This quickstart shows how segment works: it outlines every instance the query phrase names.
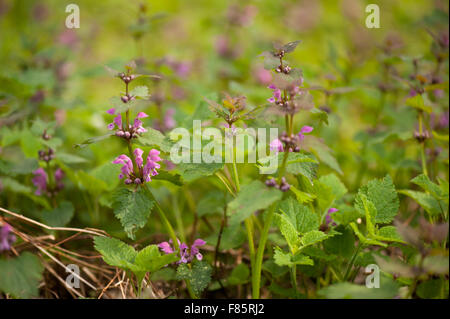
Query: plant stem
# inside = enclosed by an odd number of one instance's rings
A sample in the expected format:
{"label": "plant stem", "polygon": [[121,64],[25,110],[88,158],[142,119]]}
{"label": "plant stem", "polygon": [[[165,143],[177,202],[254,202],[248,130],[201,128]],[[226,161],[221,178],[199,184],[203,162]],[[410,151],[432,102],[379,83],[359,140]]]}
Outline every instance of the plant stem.
{"label": "plant stem", "polygon": [[277,204],[275,203],[269,207],[263,229],[260,239],[258,248],[256,254],[254,265],[254,270],[252,273],[252,295],[253,299],[260,299],[260,288],[261,274],[262,264],[265,247],[267,240],[270,227],[272,223],[275,208]]}
{"label": "plant stem", "polygon": [[360,250],[362,245],[359,242],[358,245],[347,267],[343,280],[346,281],[347,281],[348,277],[358,254]]}
{"label": "plant stem", "polygon": [[[151,191],[148,187],[149,186],[144,186],[144,187],[148,194],[151,199],[153,199],[159,215],[167,232],[168,232],[171,239],[176,250],[178,251],[179,249],[178,239],[177,238],[174,230],[166,216],[164,212]],[[188,280],[185,280],[186,286],[190,296],[193,299],[198,299],[194,292],[193,292],[189,282]]]}
{"label": "plant stem", "polygon": [[[424,140],[420,142],[420,153],[422,165],[422,170],[424,175],[427,176],[428,176],[427,164],[425,154],[425,140]],[[423,136],[423,112],[421,111],[420,110],[418,115],[419,127],[419,132],[420,136]]]}
{"label": "plant stem", "polygon": [[299,298],[298,294],[297,285],[296,265],[290,267],[290,272],[291,282],[294,289],[295,294],[295,298],[297,299]]}
{"label": "plant stem", "polygon": [[[246,221],[244,221],[247,233],[249,249],[251,265],[252,270],[253,268],[254,261],[255,255],[255,249],[253,235],[253,227],[252,216],[249,216],[249,217],[244,220]],[[233,155],[233,162],[232,160],[234,177],[235,187],[238,194],[240,191],[240,185],[238,172],[237,167],[235,160],[235,158]]]}

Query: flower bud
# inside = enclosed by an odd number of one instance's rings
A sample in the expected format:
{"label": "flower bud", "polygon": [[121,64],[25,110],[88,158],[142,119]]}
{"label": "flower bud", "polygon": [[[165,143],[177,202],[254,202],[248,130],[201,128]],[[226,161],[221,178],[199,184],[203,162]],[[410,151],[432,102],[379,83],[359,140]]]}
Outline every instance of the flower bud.
{"label": "flower bud", "polygon": [[125,184],[127,184],[128,185],[133,183],[133,181],[132,180],[128,178],[128,179],[125,180]]}
{"label": "flower bud", "polygon": [[117,130],[119,131],[116,131],[115,135],[119,137],[123,137],[124,136],[124,132],[121,130]]}
{"label": "flower bud", "polygon": [[136,178],[134,181],[135,184],[141,184],[141,179],[140,178]]}
{"label": "flower bud", "polygon": [[125,138],[129,139],[131,135],[130,132],[127,131],[125,132],[124,133]]}
{"label": "flower bud", "polygon": [[121,96],[121,99],[123,103],[127,103],[129,100],[128,96],[124,95],[125,96]]}

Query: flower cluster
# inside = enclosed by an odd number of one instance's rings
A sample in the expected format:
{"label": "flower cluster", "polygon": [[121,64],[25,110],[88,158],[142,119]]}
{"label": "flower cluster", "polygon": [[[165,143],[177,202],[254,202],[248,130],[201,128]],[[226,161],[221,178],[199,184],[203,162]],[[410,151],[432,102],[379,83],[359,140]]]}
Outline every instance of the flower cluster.
{"label": "flower cluster", "polygon": [[309,126],[303,126],[297,135],[291,134],[289,137],[285,131],[281,136],[280,139],[273,140],[270,144],[270,149],[276,153],[280,152],[284,152],[284,150],[288,150],[288,152],[300,152],[300,143],[305,139],[305,134],[313,131],[313,128]]}
{"label": "flower cluster", "polygon": [[[200,252],[198,247],[205,245],[207,243],[201,239],[196,239],[190,247],[186,244],[182,243],[178,240],[180,251],[180,260],[176,264],[185,263],[189,263],[195,258],[198,260],[202,260],[203,256]],[[173,247],[173,241],[171,240],[168,242],[161,242],[158,246],[164,253],[169,254],[176,252]]]}
{"label": "flower cluster", "polygon": [[154,176],[158,174],[157,169],[160,169],[160,164],[157,163],[162,160],[159,156],[160,152],[155,149],[150,150],[146,160],[145,166],[144,164],[142,156],[144,152],[140,149],[136,148],[133,153],[135,163],[137,167],[134,167],[133,162],[128,156],[123,154],[117,157],[112,163],[117,164],[122,164],[121,171],[118,178],[122,179],[125,178],[125,184],[140,184],[151,181],[151,176]]}
{"label": "flower cluster", "polygon": [[33,172],[34,176],[32,180],[33,183],[37,188],[35,192],[36,195],[41,195],[46,194],[50,197],[54,196],[60,191],[64,188],[64,184],[61,182],[64,176],[64,172],[59,168],[54,172],[54,185],[49,185],[49,180],[48,175],[44,168],[41,167],[34,171]]}
{"label": "flower cluster", "polygon": [[115,133],[116,136],[121,137],[127,139],[137,138],[141,134],[147,131],[142,125],[144,123],[139,119],[149,117],[146,113],[140,111],[134,120],[133,124],[129,124],[128,127],[124,127],[122,120],[122,115],[119,113],[114,113],[116,112],[114,108],[112,108],[107,111],[107,113],[112,115],[116,115],[112,123],[108,124],[108,129],[113,130],[117,125],[117,130]]}
{"label": "flower cluster", "polygon": [[47,162],[51,161],[55,157],[55,153],[53,149],[51,148],[50,147],[47,151],[43,150],[39,150],[38,152],[39,160]]}
{"label": "flower cluster", "polygon": [[288,191],[290,189],[290,185],[287,182],[285,178],[286,177],[282,177],[280,183],[277,183],[277,182],[273,177],[267,180],[266,180],[265,184],[270,187],[274,187],[284,192]]}
{"label": "flower cluster", "polygon": [[12,245],[16,240],[16,236],[12,233],[12,228],[9,224],[5,223],[4,222],[3,226],[0,226],[0,252],[10,250]]}

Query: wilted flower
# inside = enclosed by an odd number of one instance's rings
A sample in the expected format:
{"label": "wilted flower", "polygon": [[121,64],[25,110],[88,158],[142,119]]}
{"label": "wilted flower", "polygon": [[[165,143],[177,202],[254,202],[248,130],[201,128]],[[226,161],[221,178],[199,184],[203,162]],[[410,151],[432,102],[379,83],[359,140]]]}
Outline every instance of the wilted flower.
{"label": "wilted flower", "polygon": [[[189,263],[195,258],[198,260],[202,260],[203,256],[200,252],[198,247],[205,245],[207,243],[201,239],[196,239],[190,248],[185,243],[181,243],[177,238],[180,250],[180,260],[176,264],[185,263]],[[161,242],[158,246],[164,253],[169,254],[176,252],[173,247],[173,241],[171,240],[168,242]]]}
{"label": "wilted flower", "polygon": [[12,228],[9,224],[5,223],[4,222],[3,226],[0,226],[0,252],[3,251],[9,250],[11,249],[11,245],[16,241],[16,237],[12,232]]}
{"label": "wilted flower", "polygon": [[145,165],[143,165],[143,160],[142,156],[144,152],[141,149],[137,148],[133,152],[137,168],[136,172],[134,169],[133,162],[128,156],[123,154],[117,157],[112,163],[117,164],[122,164],[121,171],[119,175],[119,179],[125,178],[125,184],[133,184],[131,183],[139,184],[151,181],[151,176],[154,176],[158,174],[157,169],[160,169],[160,164],[156,163],[162,160],[159,156],[160,152],[155,149],[150,150],[148,155],[147,160]]}

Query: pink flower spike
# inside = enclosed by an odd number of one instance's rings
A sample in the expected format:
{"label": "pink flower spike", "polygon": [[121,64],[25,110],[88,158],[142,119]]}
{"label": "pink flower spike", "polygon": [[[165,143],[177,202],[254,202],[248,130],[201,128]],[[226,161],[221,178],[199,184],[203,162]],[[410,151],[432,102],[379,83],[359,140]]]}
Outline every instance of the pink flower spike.
{"label": "pink flower spike", "polygon": [[122,126],[122,118],[121,114],[118,114],[114,119],[114,123],[119,127],[117,128],[121,128]]}
{"label": "pink flower spike", "polygon": [[143,112],[139,112],[136,118],[145,118],[149,116],[147,114]]}
{"label": "pink flower spike", "polygon": [[144,153],[142,149],[138,148],[137,147],[134,151],[135,160],[138,167],[141,168],[143,164],[143,160],[142,155]]}
{"label": "pink flower spike", "polygon": [[111,115],[114,115],[115,113],[115,108],[112,108],[106,111],[106,112]]}
{"label": "pink flower spike", "polygon": [[158,245],[158,246],[164,253],[169,254],[173,253],[174,252],[171,246],[168,242],[163,242]]}
{"label": "pink flower spike", "polygon": [[283,152],[284,151],[283,147],[283,143],[278,139],[274,139],[270,144],[270,150],[271,150],[277,153],[279,152]]}
{"label": "pink flower spike", "polygon": [[194,247],[195,245],[195,247],[202,246],[206,244],[206,241],[205,241],[201,239],[196,239],[193,244],[192,246]]}
{"label": "pink flower spike", "polygon": [[302,133],[309,133],[313,131],[313,127],[307,126],[303,126],[300,131]]}

